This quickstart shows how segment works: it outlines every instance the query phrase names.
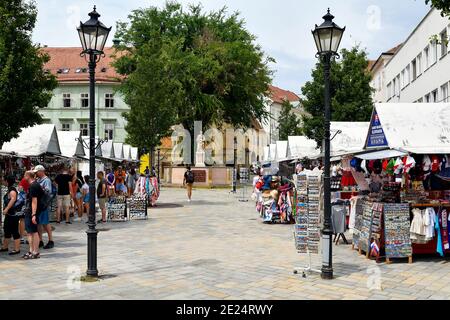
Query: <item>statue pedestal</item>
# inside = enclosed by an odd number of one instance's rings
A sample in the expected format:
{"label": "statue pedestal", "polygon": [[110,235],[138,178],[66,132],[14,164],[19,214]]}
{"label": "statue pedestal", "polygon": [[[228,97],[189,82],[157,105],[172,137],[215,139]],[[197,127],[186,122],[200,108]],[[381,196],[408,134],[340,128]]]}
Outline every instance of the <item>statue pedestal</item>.
{"label": "statue pedestal", "polygon": [[206,167],[205,162],[205,152],[196,152],[196,156],[195,167],[199,168],[203,168]]}

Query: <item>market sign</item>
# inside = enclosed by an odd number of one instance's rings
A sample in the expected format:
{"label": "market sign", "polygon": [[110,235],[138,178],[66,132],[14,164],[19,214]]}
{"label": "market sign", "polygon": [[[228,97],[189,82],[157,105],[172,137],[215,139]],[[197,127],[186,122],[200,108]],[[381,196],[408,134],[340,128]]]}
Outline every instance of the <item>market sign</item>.
{"label": "market sign", "polygon": [[367,138],[366,148],[388,147],[388,143],[378,115],[376,110],[375,109],[372,119],[369,131],[368,140]]}

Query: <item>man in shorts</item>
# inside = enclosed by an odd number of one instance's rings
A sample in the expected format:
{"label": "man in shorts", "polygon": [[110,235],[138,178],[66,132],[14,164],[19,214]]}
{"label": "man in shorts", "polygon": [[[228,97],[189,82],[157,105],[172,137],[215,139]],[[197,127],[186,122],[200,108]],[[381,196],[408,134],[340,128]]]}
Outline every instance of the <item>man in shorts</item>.
{"label": "man in shorts", "polygon": [[100,171],[100,172],[97,173],[97,178],[99,181],[97,188],[97,195],[99,206],[101,210],[102,215],[102,219],[97,222],[100,223],[106,223],[106,212],[107,192],[107,183],[105,179],[104,178],[104,173]]}
{"label": "man in shorts", "polygon": [[120,165],[115,173],[116,188],[116,192],[120,194],[125,194],[127,193],[127,189],[125,185],[126,173]]}
{"label": "man in shorts", "polygon": [[192,193],[193,187],[194,181],[195,183],[194,175],[193,171],[192,171],[190,166],[188,166],[186,171],[184,175],[183,186],[186,186],[187,190],[188,202],[191,202],[192,198]]}
{"label": "man in shorts", "polygon": [[[49,249],[53,248],[54,246],[52,231],[51,225],[49,223],[49,207],[44,208],[40,215],[38,229],[40,241],[39,246],[40,248]],[[52,184],[51,179],[47,177],[45,173],[45,169],[41,164],[35,167],[34,171],[36,174],[37,181],[41,186],[46,194],[51,197],[52,191]],[[48,243],[44,247],[43,238],[43,233],[44,229],[48,236]]]}
{"label": "man in shorts", "polygon": [[60,223],[61,219],[61,211],[64,210],[66,220],[66,224],[71,224],[70,217],[71,189],[72,177],[69,173],[67,169],[63,169],[62,173],[56,176],[55,181],[58,187],[57,196],[57,223]]}

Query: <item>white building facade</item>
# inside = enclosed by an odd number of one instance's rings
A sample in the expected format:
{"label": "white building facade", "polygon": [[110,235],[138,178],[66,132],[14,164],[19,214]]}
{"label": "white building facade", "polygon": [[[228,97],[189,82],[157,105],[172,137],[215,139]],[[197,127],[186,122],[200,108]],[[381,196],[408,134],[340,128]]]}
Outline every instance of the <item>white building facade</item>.
{"label": "white building facade", "polygon": [[398,51],[385,66],[384,71],[386,85],[385,90],[385,98],[380,100],[391,103],[408,103],[406,102],[428,103],[449,102],[450,63],[448,39],[450,32],[450,22],[448,18],[441,17],[439,10],[431,9]]}

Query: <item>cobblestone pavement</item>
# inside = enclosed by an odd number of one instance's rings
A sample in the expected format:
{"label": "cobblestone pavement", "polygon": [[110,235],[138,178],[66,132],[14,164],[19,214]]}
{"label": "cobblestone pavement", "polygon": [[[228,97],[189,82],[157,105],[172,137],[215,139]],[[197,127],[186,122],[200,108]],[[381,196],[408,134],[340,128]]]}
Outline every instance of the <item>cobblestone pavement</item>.
{"label": "cobblestone pavement", "polygon": [[[305,263],[307,258],[296,253],[292,234],[293,226],[262,224],[254,210],[253,202],[243,203],[237,201],[237,197],[224,190],[195,190],[193,203],[186,202],[184,189],[164,189],[158,208],[151,209],[149,221],[108,224],[100,227],[98,253],[99,272],[105,277],[98,282],[90,283],[76,281],[86,268],[86,225],[80,222],[70,226],[56,225],[55,235],[56,245],[55,249],[43,252],[41,260],[25,261],[5,255],[0,255],[0,299],[222,299],[226,300],[241,299],[379,299],[450,299],[450,269],[445,260],[429,258],[415,261],[412,265],[397,263],[391,265],[377,264],[360,256],[348,246],[334,246],[334,266],[336,279],[332,281],[321,280],[318,275],[311,275],[306,278],[293,274],[293,269]],[[314,257],[314,266],[320,267],[319,257]]]}

